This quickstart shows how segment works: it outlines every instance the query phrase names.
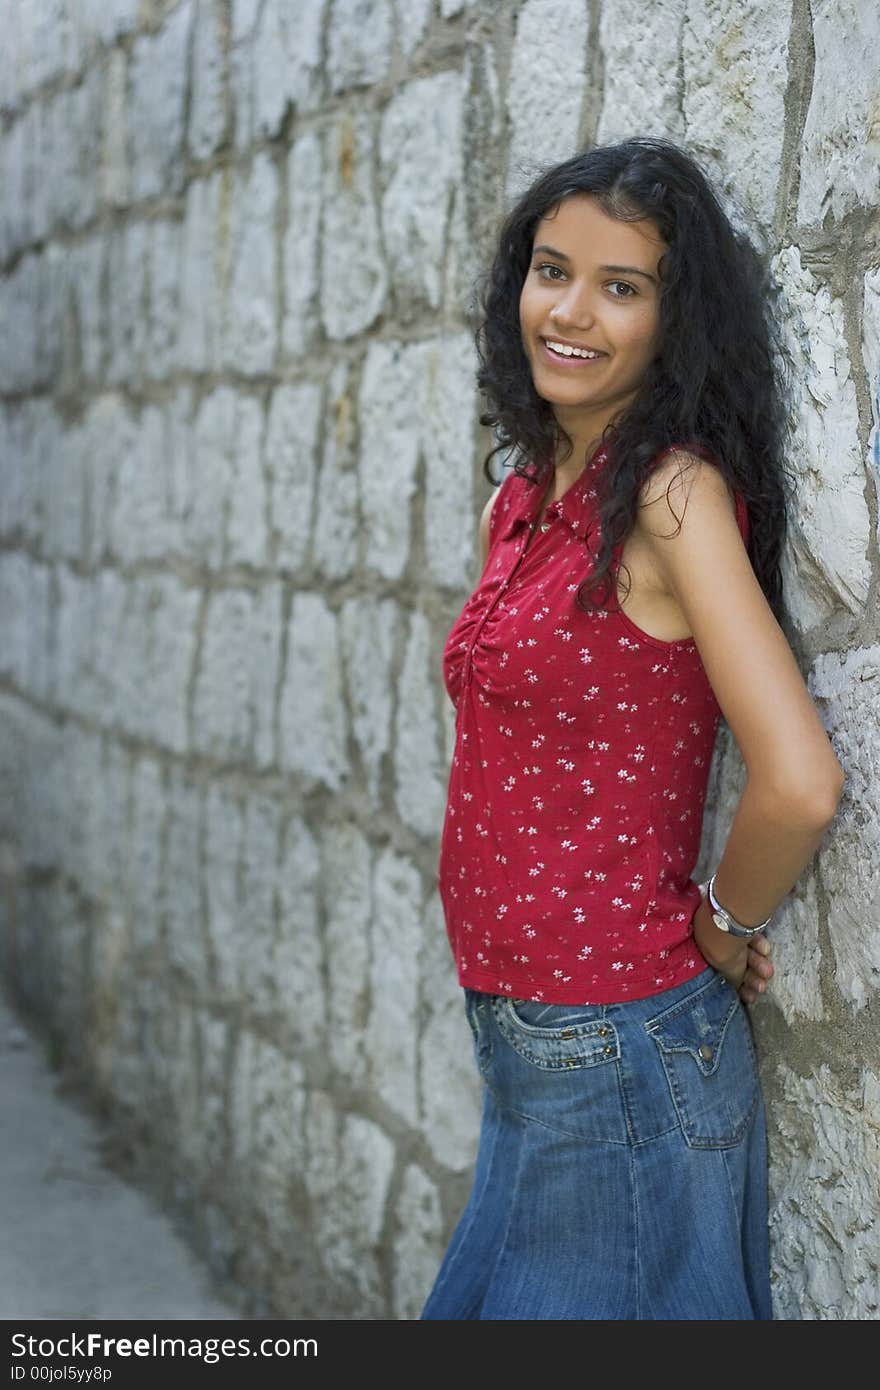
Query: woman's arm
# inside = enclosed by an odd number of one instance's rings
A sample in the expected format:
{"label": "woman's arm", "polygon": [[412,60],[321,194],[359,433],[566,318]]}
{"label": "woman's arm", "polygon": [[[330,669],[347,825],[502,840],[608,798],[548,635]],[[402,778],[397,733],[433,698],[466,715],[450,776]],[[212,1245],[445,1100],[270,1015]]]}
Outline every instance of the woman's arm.
{"label": "woman's arm", "polygon": [[[835,815],[846,779],[786,639],[751,568],[725,478],[717,468],[684,452],[666,458],[644,484],[638,523],[662,577],[686,617],[716,698],[746,763],[747,782],[717,869],[714,890],[719,901],[744,925],[754,925],[771,915],[791,890],[815,854]],[[694,917],[695,941],[709,962],[740,984],[748,965],[748,942],[717,930],[704,900]]]}

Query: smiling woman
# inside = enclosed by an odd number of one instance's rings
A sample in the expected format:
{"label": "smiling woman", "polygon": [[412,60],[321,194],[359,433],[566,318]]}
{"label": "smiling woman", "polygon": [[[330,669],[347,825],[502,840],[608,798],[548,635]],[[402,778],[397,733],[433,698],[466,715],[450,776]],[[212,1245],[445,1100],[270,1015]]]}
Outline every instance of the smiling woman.
{"label": "smiling woman", "polygon": [[[770,982],[768,920],[812,858],[835,813],[844,778],[785,636],[779,560],[788,496],[782,458],[787,403],[777,369],[770,287],[756,252],[729,224],[704,174],[688,154],[667,141],[634,139],[587,152],[546,171],[506,217],[489,272],[477,345],[495,448],[515,458],[482,522],[483,570],[443,646],[443,679],[457,715],[437,881],[483,1089],[483,1122],[472,1191],[422,1313],[422,1318],[770,1319],[766,1119],[747,1004]],[[739,744],[750,774],[723,855],[705,888],[694,881],[714,739],[723,716]]]}

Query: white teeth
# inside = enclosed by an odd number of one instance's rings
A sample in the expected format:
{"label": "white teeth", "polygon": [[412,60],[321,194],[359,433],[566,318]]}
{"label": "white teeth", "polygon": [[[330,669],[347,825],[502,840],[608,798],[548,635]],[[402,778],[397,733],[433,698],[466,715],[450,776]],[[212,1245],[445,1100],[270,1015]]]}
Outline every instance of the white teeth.
{"label": "white teeth", "polygon": [[570,347],[566,345],[551,342],[547,342],[547,346],[553,351],[561,355],[571,356],[573,355],[588,358],[594,358],[599,356],[600,354]]}

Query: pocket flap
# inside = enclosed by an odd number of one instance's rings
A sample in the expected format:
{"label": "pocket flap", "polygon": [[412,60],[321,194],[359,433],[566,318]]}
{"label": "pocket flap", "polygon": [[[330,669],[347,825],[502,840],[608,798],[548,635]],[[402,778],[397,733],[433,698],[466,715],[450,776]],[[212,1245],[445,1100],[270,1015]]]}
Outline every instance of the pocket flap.
{"label": "pocket flap", "polygon": [[647,1022],[645,1028],[666,1052],[685,1052],[691,1054],[703,1075],[709,1076],[715,1073],[719,1065],[723,1043],[728,1028],[739,1007],[739,996],[722,974],[718,973],[704,988]]}

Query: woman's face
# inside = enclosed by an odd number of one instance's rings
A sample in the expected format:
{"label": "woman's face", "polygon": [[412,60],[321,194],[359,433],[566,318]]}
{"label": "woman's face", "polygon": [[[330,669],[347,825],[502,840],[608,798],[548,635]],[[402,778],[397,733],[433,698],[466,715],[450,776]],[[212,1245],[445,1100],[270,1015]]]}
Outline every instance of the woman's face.
{"label": "woman's face", "polygon": [[[520,323],[522,340],[538,395],[552,404],[556,417],[577,444],[597,439],[608,422],[636,398],[647,368],[659,350],[659,260],[668,248],[653,220],[622,222],[605,215],[592,195],[578,194],[568,197],[538,223],[533,240],[533,254],[520,295]],[[596,359],[554,355],[547,341],[572,343],[601,353]]]}

